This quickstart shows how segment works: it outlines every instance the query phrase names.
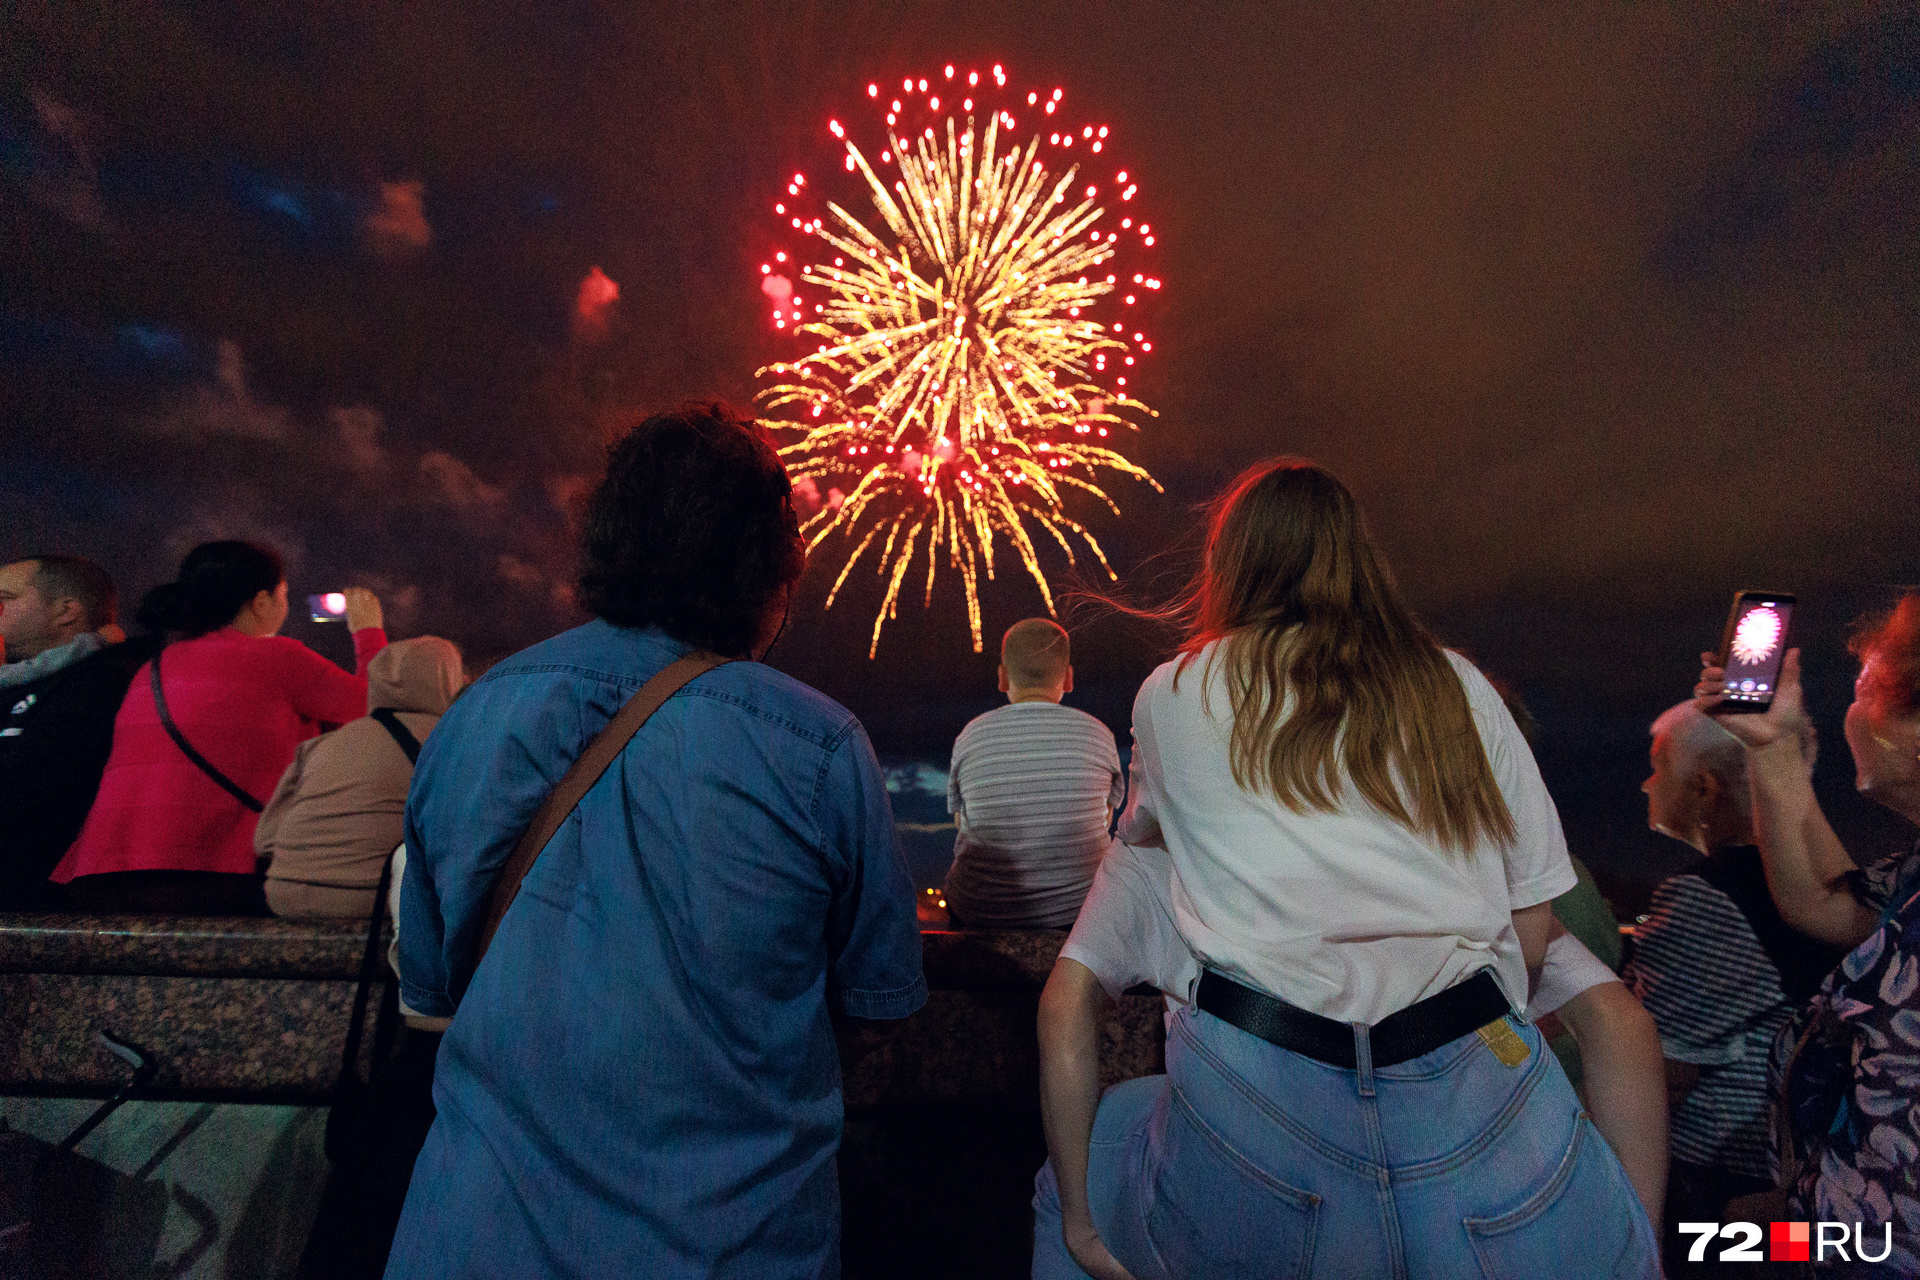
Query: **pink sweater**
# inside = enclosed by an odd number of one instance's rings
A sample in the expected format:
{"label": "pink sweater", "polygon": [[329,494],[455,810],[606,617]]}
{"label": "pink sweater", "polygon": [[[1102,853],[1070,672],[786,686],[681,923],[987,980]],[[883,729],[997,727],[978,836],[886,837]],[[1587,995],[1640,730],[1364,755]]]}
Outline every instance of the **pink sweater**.
{"label": "pink sweater", "polygon": [[[161,660],[167,704],[173,720],[189,744],[244,791],[265,803],[302,741],[366,714],[368,662],[387,643],[383,629],[371,628],[354,633],[358,674],[350,674],[294,639],[278,636],[252,637],[229,627],[167,647]],[[150,669],[140,668],[116,718],[112,748],[100,788],[80,834],[49,879],[63,884],[81,876],[132,870],[181,870],[252,874],[255,870],[254,835],[257,817],[189,760],[162,727],[152,694]]]}

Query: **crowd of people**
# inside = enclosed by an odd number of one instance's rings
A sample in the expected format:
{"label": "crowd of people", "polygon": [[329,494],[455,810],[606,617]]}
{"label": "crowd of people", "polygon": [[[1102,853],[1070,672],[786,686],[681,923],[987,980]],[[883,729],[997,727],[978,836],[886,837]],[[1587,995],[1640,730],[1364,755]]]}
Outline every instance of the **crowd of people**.
{"label": "crowd of people", "polygon": [[[1007,630],[998,677],[1008,703],[970,722],[954,743],[948,798],[958,835],[946,892],[955,927],[1069,929],[1039,1006],[1040,1103],[1049,1155],[1034,1184],[1035,1277],[1680,1275],[1692,1267],[1678,1223],[1860,1221],[1828,1274],[1920,1274],[1920,853],[1882,864],[1842,848],[1813,797],[1814,733],[1791,654],[1764,714],[1720,714],[1724,672],[1708,653],[1693,696],[1652,722],[1649,824],[1703,856],[1660,886],[1618,963],[1611,919],[1572,860],[1515,702],[1414,617],[1338,479],[1296,458],[1251,467],[1212,503],[1202,566],[1169,618],[1182,639],[1136,697],[1128,768],[1102,723],[1074,707],[1070,636],[1048,618]],[[328,1192],[328,1213],[385,1219],[358,1265],[393,1276],[582,1275],[817,1276],[837,1274],[841,1072],[896,1034],[927,999],[915,902],[872,744],[846,708],[762,661],[781,635],[806,558],[787,474],[761,428],[716,404],[651,417],[616,444],[586,510],[579,600],[595,619],[500,662],[469,686],[458,648],[431,635],[389,643],[372,593],[346,592],[354,673],[283,637],[288,582],[273,549],[235,540],[197,546],[122,632],[111,577],[71,554],[27,554],[0,567],[0,803],[6,806],[0,909],[381,919],[390,875],[400,1004],[410,1019],[406,1150]],[[1845,733],[1861,794],[1920,824],[1920,594],[1858,631],[1860,673]],[[1098,1028],[1102,1005],[1144,982],[1165,996],[1166,1072],[1099,1090]]]}

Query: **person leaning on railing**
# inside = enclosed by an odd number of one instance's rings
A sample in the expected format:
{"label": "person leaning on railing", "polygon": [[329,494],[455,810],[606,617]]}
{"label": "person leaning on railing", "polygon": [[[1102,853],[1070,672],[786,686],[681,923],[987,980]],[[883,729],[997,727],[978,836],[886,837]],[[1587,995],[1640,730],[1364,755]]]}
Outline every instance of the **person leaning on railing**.
{"label": "person leaning on railing", "polygon": [[28,556],[0,565],[0,815],[4,815],[4,835],[0,835],[0,911],[53,911],[67,908],[66,890],[46,879],[78,834],[99,787],[111,746],[114,720],[133,675],[159,647],[159,638],[144,635],[129,641],[117,625],[117,590],[104,568],[78,556],[50,553]]}
{"label": "person leaning on railing", "polygon": [[[1052,1161],[1037,1183],[1037,1228],[1060,1231],[1064,1248],[1036,1248],[1035,1277],[1468,1274],[1654,1277],[1660,1266],[1649,1218],[1619,1160],[1596,1131],[1538,1031],[1518,1015],[1549,944],[1552,899],[1576,883],[1554,808],[1520,732],[1486,677],[1423,631],[1372,548],[1353,498],[1334,476],[1297,458],[1254,466],[1213,503],[1203,567],[1188,598],[1186,645],[1146,680],[1135,702],[1132,783],[1120,839],[1168,850],[1174,926],[1204,968],[1168,1031],[1166,1077],[1115,1087],[1094,1110],[1088,1089],[1043,1099]],[[1058,1218],[1046,1212],[1057,1170]]]}
{"label": "person leaning on railing", "polygon": [[[806,557],[786,473],[764,429],[717,404],[649,417],[616,444],[586,512],[580,598],[596,618],[496,665],[449,709],[421,754],[407,805],[399,939],[401,997],[419,1016],[451,1017],[434,1072],[435,1120],[416,1164],[386,1274],[396,1280],[491,1276],[823,1276],[839,1274],[838,1146],[843,1117],[834,1023],[858,1043],[881,1039],[927,999],[913,896],[880,769],[864,730],[845,707],[761,662],[781,632]],[[600,742],[616,743],[597,782],[576,793],[565,782]],[[495,896],[527,832],[534,859]],[[662,699],[643,723],[625,714],[651,691]],[[565,820],[548,798],[574,796]]]}
{"label": "person leaning on railing", "polygon": [[368,664],[368,714],[300,745],[259,820],[253,843],[266,876],[265,895],[273,915],[295,919],[367,918],[384,868],[401,841],[404,804],[412,775],[412,760],[440,717],[465,685],[462,656],[454,643],[433,635],[391,642]]}
{"label": "person leaning on railing", "polygon": [[[1861,1222],[1868,1252],[1883,1247],[1883,1224],[1892,1223],[1891,1257],[1883,1261],[1884,1275],[1920,1275],[1920,970],[1920,849],[1868,878],[1892,889],[1885,895],[1857,892],[1861,876],[1816,802],[1803,745],[1811,736],[1800,677],[1798,649],[1787,653],[1772,705],[1764,714],[1719,714],[1716,720],[1746,746],[1756,837],[1770,890],[1783,919],[1810,938],[1854,949],[1826,979],[1803,1020],[1784,1031],[1774,1051],[1779,1171],[1787,1205],[1773,1216],[1806,1221]],[[1908,593],[1891,612],[1868,621],[1850,646],[1862,663],[1844,725],[1860,794],[1920,825],[1920,593]],[[1711,714],[1724,698],[1724,669],[1707,653],[1695,705]]]}
{"label": "person leaning on railing", "polygon": [[135,676],[115,722],[112,748],[97,796],[78,837],[50,878],[70,886],[76,908],[100,913],[147,912],[216,915],[267,914],[252,841],[258,816],[301,742],[365,713],[368,663],[386,643],[380,604],[371,592],[357,587],[346,592],[358,670],[352,674],[293,639],[276,635],[288,615],[287,586],[278,552],[252,542],[224,541],[197,545],[184,559],[177,579],[148,593],[136,617],[141,626],[170,640]]}

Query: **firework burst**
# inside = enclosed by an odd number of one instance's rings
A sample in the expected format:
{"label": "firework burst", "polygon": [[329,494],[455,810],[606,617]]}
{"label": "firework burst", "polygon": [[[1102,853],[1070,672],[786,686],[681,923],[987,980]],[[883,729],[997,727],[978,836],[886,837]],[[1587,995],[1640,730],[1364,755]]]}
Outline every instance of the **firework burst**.
{"label": "firework burst", "polygon": [[[1107,126],[1060,130],[1064,92],[1008,92],[1004,71],[959,73],[949,65],[943,77],[904,81],[898,97],[869,84],[866,96],[885,116],[885,141],[876,154],[861,148],[838,119],[828,122],[847,176],[838,202],[796,172],[774,211],[814,246],[791,264],[784,249],[762,266],[762,291],[775,303],[774,321],[815,348],[800,359],[764,367],[763,404],[798,418],[768,423],[798,436],[781,450],[802,493],[826,491],[826,501],[802,526],[812,549],[839,538],[849,549],[827,605],[870,549],[886,590],[874,621],[870,658],[917,561],[924,561],[927,604],[943,559],[962,581],[974,651],[983,649],[979,580],[994,577],[996,547],[1010,545],[1052,611],[1054,597],[1035,545],[1050,537],[1074,564],[1076,540],[1113,576],[1095,535],[1067,512],[1066,498],[1078,492],[1120,514],[1100,482],[1102,471],[1160,486],[1114,447],[1117,436],[1154,412],[1127,391],[1128,373],[1153,346],[1137,319],[1162,282],[1126,260],[1150,257],[1156,237],[1132,204],[1138,183],[1109,159]],[[1043,122],[1022,143],[1016,112]]]}
{"label": "firework burst", "polygon": [[1781,636],[1783,625],[1780,615],[1772,609],[1763,607],[1753,609],[1740,618],[1731,646],[1732,655],[1736,661],[1748,665],[1759,664],[1772,653]]}

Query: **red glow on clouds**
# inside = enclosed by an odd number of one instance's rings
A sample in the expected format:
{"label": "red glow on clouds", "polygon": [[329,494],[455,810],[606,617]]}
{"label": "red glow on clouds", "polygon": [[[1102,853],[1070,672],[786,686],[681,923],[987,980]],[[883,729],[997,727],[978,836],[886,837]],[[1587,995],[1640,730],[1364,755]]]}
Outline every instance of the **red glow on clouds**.
{"label": "red glow on clouds", "polygon": [[592,331],[602,330],[606,326],[609,311],[620,295],[619,285],[596,264],[583,279],[579,287],[576,304],[576,314],[581,324]]}

